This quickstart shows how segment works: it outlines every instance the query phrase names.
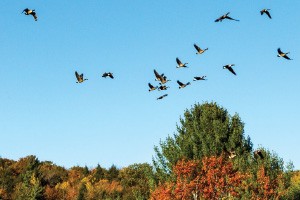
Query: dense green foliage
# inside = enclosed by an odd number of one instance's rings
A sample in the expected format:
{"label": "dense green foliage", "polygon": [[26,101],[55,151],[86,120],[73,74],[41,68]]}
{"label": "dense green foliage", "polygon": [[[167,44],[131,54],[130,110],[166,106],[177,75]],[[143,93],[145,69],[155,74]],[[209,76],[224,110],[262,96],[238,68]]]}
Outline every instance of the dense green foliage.
{"label": "dense green foliage", "polygon": [[201,159],[206,156],[220,155],[224,152],[228,152],[234,150],[237,155],[240,155],[239,158],[243,158],[240,162],[241,166],[245,161],[252,151],[252,144],[249,137],[247,138],[244,137],[244,124],[238,115],[230,116],[226,110],[220,107],[215,103],[205,103],[203,104],[196,104],[191,109],[184,112],[184,118],[180,118],[180,125],[177,126],[177,132],[173,136],[169,136],[166,140],[160,142],[160,148],[155,146],[156,157],[153,161],[156,170],[159,175],[159,180],[160,178],[163,182],[171,171],[173,166],[182,158],[191,159]]}

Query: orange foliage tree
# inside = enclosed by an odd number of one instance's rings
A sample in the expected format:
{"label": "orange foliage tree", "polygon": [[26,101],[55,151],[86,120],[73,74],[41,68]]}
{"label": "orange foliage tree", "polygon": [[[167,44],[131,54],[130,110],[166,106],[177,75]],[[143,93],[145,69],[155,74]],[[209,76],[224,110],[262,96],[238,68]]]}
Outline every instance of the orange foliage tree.
{"label": "orange foliage tree", "polygon": [[239,186],[243,184],[243,180],[247,177],[241,173],[234,170],[232,162],[226,159],[222,156],[218,157],[213,156],[211,157],[205,157],[202,161],[202,163],[196,160],[188,160],[190,161],[182,160],[180,161],[174,166],[173,171],[177,180],[171,183],[169,182],[161,185],[151,194],[151,200],[162,199],[168,200],[169,199],[179,200],[198,199],[202,198],[207,199],[217,199],[231,197],[239,198]]}
{"label": "orange foliage tree", "polygon": [[284,178],[283,174],[279,174],[276,178],[272,179],[270,177],[264,167],[265,166],[261,166],[258,170],[256,174],[252,174],[251,180],[250,181],[248,185],[250,189],[251,193],[251,199],[256,200],[278,199],[284,195],[287,191],[287,189],[283,187],[284,183]]}

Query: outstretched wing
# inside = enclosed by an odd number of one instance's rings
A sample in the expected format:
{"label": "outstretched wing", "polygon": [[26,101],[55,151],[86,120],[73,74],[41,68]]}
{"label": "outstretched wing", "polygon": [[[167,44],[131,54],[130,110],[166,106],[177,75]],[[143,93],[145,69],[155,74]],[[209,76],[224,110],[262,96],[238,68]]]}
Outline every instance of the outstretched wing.
{"label": "outstretched wing", "polygon": [[33,11],[31,14],[34,18],[35,21],[37,21],[37,17],[36,12]]}
{"label": "outstretched wing", "polygon": [[264,12],[264,10],[261,10],[260,13],[262,16]]}
{"label": "outstretched wing", "polygon": [[222,17],[220,17],[216,19],[215,22],[218,22],[222,20]]}
{"label": "outstretched wing", "polygon": [[286,59],[291,60],[293,59],[291,59],[285,54],[283,57]]}
{"label": "outstretched wing", "polygon": [[182,63],[177,56],[176,61],[178,65],[182,65]]}
{"label": "outstretched wing", "polygon": [[272,18],[268,10],[265,11],[265,12],[270,19],[272,19]]}
{"label": "outstretched wing", "polygon": [[235,75],[236,75],[235,71],[232,69],[233,68],[228,66],[227,69],[232,73]]}
{"label": "outstretched wing", "polygon": [[26,12],[24,13],[28,13],[29,9],[27,8],[26,8],[22,11],[22,13]]}
{"label": "outstretched wing", "polygon": [[280,48],[277,49],[278,53],[279,54],[281,54],[279,55],[283,54],[283,53]]}
{"label": "outstretched wing", "polygon": [[154,73],[157,79],[160,79],[161,77],[159,73],[154,69]]}
{"label": "outstretched wing", "polygon": [[75,75],[77,80],[80,81],[80,76],[77,71],[75,71]]}
{"label": "outstretched wing", "polygon": [[148,83],[148,85],[150,89],[154,88],[154,86],[150,83]]}
{"label": "outstretched wing", "polygon": [[198,52],[201,51],[201,48],[195,44],[194,45],[195,48]]}
{"label": "outstretched wing", "polygon": [[239,20],[232,18],[226,15],[226,17],[225,18],[230,20],[239,21]]}
{"label": "outstretched wing", "polygon": [[177,82],[180,86],[185,85],[183,83],[178,80],[177,79]]}

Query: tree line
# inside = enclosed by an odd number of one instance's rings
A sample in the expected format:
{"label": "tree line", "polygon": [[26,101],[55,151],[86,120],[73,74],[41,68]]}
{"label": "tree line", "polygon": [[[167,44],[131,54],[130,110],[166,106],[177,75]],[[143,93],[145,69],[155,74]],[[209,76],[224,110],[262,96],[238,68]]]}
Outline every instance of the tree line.
{"label": "tree line", "polygon": [[134,164],[119,169],[114,165],[107,169],[98,165],[94,168],[75,166],[69,169],[57,165],[49,161],[41,161],[34,155],[27,156],[16,161],[5,158],[0,158],[0,200],[115,200],[119,199],[134,200],[162,200],[243,199],[263,200],[268,199],[300,199],[300,171],[294,171],[292,163],[284,164],[283,159],[276,154],[263,147],[258,148],[262,156],[256,156],[250,137],[244,137],[244,124],[238,114],[230,115],[226,109],[213,102],[200,104],[196,104],[185,111],[178,124],[176,133],[170,135],[164,140],[160,141],[159,145],[154,147],[155,154],[152,165],[148,163]]}

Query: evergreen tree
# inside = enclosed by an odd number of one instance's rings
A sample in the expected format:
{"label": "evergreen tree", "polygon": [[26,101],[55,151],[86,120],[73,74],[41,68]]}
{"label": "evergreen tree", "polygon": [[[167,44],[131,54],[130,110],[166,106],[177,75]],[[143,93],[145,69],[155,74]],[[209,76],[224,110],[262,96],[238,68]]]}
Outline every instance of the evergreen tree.
{"label": "evergreen tree", "polygon": [[85,195],[86,197],[87,190],[85,184],[81,184],[81,185],[79,189],[79,193],[77,199],[78,200],[85,200],[86,199]]}
{"label": "evergreen tree", "polygon": [[249,137],[245,139],[244,132],[244,125],[237,113],[232,116],[229,115],[227,110],[217,105],[216,103],[212,102],[213,103],[196,104],[189,110],[184,111],[184,117],[180,119],[180,125],[177,125],[177,132],[172,136],[168,136],[165,141],[160,141],[160,148],[157,146],[154,148],[156,155],[153,161],[159,180],[165,180],[171,172],[173,166],[182,158],[189,159],[196,159],[200,160],[206,156],[217,156],[227,152],[233,151],[238,155],[243,155],[243,164],[252,151],[252,144]]}
{"label": "evergreen tree", "polygon": [[96,168],[94,169],[92,175],[93,173],[93,177],[95,180],[97,182],[102,179],[104,179],[105,175],[106,172],[104,168],[103,168],[98,164]]}
{"label": "evergreen tree", "polygon": [[90,172],[87,166],[86,165],[83,169],[83,174],[84,176],[88,176]]}
{"label": "evergreen tree", "polygon": [[108,170],[106,173],[105,178],[110,181],[114,180],[118,180],[119,171],[115,165],[113,164]]}

